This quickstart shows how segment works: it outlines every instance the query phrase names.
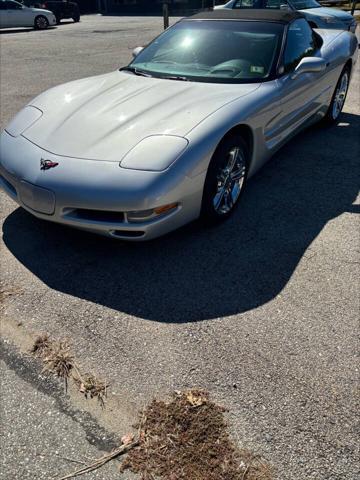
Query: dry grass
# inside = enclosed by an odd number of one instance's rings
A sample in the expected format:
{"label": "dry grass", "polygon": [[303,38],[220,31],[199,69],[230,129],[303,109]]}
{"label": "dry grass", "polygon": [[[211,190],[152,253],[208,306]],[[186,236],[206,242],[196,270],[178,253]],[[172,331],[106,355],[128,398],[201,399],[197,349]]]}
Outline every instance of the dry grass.
{"label": "dry grass", "polygon": [[52,348],[48,350],[43,358],[46,368],[50,371],[55,373],[58,377],[66,379],[70,376],[70,373],[74,366],[74,357],[70,350],[69,344],[66,341],[56,342],[57,343],[52,344]]}
{"label": "dry grass", "polygon": [[38,357],[42,357],[44,356],[46,351],[48,351],[51,347],[51,342],[48,335],[44,334],[39,336],[38,336],[35,341],[31,350],[31,353]]}
{"label": "dry grass", "polygon": [[85,398],[97,398],[103,408],[105,405],[105,401],[107,394],[107,389],[108,385],[103,381],[94,375],[92,374],[86,374],[78,378],[75,379],[76,383],[78,384],[79,390],[83,395],[84,393]]}
{"label": "dry grass", "polygon": [[64,380],[65,391],[67,388],[67,382],[75,363],[74,357],[70,349],[70,346],[67,341],[53,341],[46,335],[40,335],[35,341],[31,351],[34,355],[42,359],[44,365],[44,369],[53,373]]}
{"label": "dry grass", "polygon": [[[87,465],[63,477],[62,480],[68,479],[88,473],[99,468],[120,455],[128,453],[127,457],[120,467],[120,473],[129,470],[140,475],[143,480],[272,480],[272,468],[258,456],[246,450],[239,450],[232,441],[227,430],[227,425],[224,417],[225,409],[211,401],[207,392],[193,389],[185,392],[176,392],[169,402],[154,400],[144,410],[139,417],[137,437],[131,434],[124,435],[121,440],[122,444],[118,448]],[[76,362],[68,341],[52,341],[48,335],[41,335],[35,340],[31,353],[44,362],[44,369],[53,373],[64,380],[66,389],[69,377],[73,379],[79,390],[86,398],[97,398],[103,407],[106,396],[107,384],[92,374],[82,374]]]}
{"label": "dry grass", "polygon": [[208,393],[198,390],[193,390],[185,392],[178,392],[170,402],[166,402],[154,400],[144,411],[141,418],[139,441],[139,446],[131,450],[127,458],[123,463],[120,470],[124,471],[128,469],[135,473],[140,474],[142,480],[154,480],[158,478],[165,480],[272,480],[271,468],[258,457],[247,451],[239,451],[233,443],[227,431],[227,425],[224,418],[225,409],[210,401]]}
{"label": "dry grass", "polygon": [[137,427],[138,432],[135,438],[133,434],[124,435],[121,440],[122,445],[92,463],[64,476],[59,480],[67,480],[97,470],[110,461],[128,452],[126,460],[120,465],[120,473],[129,470],[140,475],[143,480],[272,480],[272,468],[249,451],[237,449],[230,439],[224,417],[225,409],[210,401],[208,393],[200,390],[190,390],[185,392],[176,392],[172,400],[168,402],[155,400],[140,413]]}
{"label": "dry grass", "polygon": [[68,380],[71,377],[81,393],[87,398],[97,398],[103,407],[105,406],[105,401],[107,393],[107,384],[93,374],[82,374],[81,370],[76,361],[69,344],[67,340],[55,341],[50,339],[48,335],[44,334],[37,337],[30,352],[44,362],[44,370],[51,372],[64,380],[64,384],[65,390],[67,390]]}
{"label": "dry grass", "polygon": [[106,454],[99,458],[94,461],[91,465],[87,465],[78,469],[71,473],[61,477],[59,480],[66,480],[77,477],[81,475],[84,475],[100,468],[112,460],[124,454],[138,445],[138,441],[133,441],[133,442],[122,445],[114,450],[108,454]]}

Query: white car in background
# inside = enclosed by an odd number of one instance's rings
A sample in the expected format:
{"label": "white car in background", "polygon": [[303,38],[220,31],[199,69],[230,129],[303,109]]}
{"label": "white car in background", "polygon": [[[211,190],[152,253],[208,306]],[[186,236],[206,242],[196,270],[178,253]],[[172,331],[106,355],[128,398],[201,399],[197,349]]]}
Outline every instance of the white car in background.
{"label": "white car in background", "polygon": [[0,28],[32,27],[36,29],[45,29],[56,24],[56,19],[54,14],[47,10],[35,8],[30,8],[25,6],[20,3],[13,0],[0,0]]}

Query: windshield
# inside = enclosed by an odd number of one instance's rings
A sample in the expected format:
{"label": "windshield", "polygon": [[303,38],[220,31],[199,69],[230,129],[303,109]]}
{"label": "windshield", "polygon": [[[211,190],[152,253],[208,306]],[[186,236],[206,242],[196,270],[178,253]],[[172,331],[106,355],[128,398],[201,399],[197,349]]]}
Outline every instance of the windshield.
{"label": "windshield", "polygon": [[318,8],[322,6],[315,0],[290,0],[289,2],[294,9],[299,10],[314,8]]}
{"label": "windshield", "polygon": [[239,83],[258,81],[267,78],[271,72],[280,48],[283,31],[283,25],[277,23],[249,21],[203,21],[192,20],[180,22],[173,27],[167,30],[140,53],[128,67],[137,73],[172,79],[210,82]]}

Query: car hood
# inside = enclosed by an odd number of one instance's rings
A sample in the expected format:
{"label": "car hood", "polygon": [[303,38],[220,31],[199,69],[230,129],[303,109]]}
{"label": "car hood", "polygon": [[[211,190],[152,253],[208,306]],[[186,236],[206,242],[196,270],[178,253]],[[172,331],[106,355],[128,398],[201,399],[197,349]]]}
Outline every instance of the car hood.
{"label": "car hood", "polygon": [[22,133],[24,137],[47,151],[59,155],[86,159],[120,161],[125,154],[144,138],[153,135],[170,135],[183,137],[208,116],[228,103],[257,89],[260,84],[222,84],[178,81],[136,76],[131,74],[117,71],[109,74],[80,80],[56,87],[42,94],[29,104],[43,111],[43,115]]}
{"label": "car hood", "polygon": [[336,18],[340,21],[348,21],[353,19],[353,18],[349,13],[339,10],[332,8],[322,7],[318,7],[320,8],[314,8],[310,9],[300,10],[302,13],[306,14],[306,13],[320,17],[332,17]]}
{"label": "car hood", "polygon": [[316,28],[316,32],[321,36],[324,42],[324,47],[329,47],[332,42],[340,35],[344,32],[342,30],[332,29],[325,29],[327,28],[322,29]]}
{"label": "car hood", "polygon": [[48,10],[44,9],[34,8],[30,8],[30,9],[33,13],[42,14],[52,14],[52,12]]}

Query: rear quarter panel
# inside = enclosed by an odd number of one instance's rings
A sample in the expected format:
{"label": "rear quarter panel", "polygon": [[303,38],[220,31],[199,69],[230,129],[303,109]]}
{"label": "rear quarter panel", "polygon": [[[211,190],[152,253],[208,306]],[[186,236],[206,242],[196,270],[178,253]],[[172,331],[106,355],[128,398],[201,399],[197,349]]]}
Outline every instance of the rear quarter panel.
{"label": "rear quarter panel", "polygon": [[[358,53],[358,42],[356,37],[353,33],[345,31],[339,31],[320,29],[314,29],[321,37],[323,41],[323,44],[321,48],[321,54],[324,59],[326,59],[329,64],[328,68],[329,70],[329,82],[331,82],[332,88],[332,93],[333,93],[342,70],[347,62],[350,60],[353,67],[357,61]],[[354,68],[352,68],[351,74],[354,72]]]}

